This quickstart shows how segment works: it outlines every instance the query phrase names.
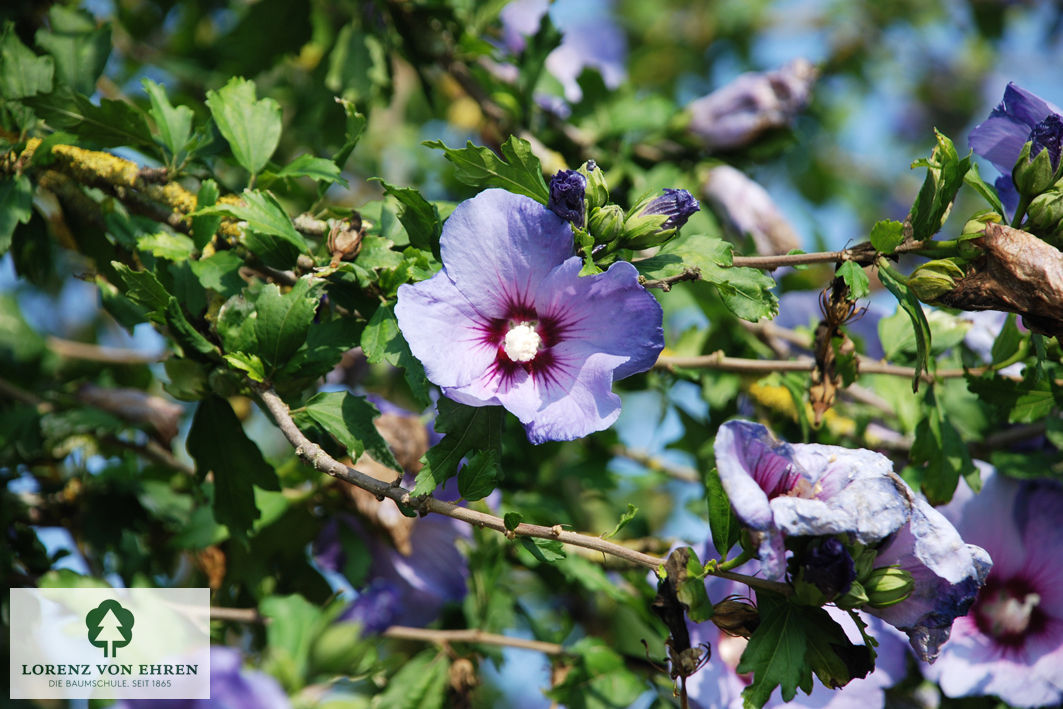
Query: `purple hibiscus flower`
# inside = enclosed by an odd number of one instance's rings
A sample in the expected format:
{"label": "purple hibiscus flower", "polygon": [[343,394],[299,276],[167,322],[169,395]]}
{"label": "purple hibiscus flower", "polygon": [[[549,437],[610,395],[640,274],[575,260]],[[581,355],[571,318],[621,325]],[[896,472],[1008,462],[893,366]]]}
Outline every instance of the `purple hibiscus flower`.
{"label": "purple hibiscus flower", "polygon": [[399,327],[428,376],[448,397],[471,406],[501,405],[519,418],[533,444],[549,440],[571,440],[608,427],[619,417],[621,401],[611,390],[613,381],[651,368],[663,346],[662,309],[655,299],[638,284],[638,273],[630,263],[616,262],[604,273],[579,278],[582,260],[573,254],[573,239],[569,224],[542,205],[526,197],[493,188],[459,205],[445,223],[440,243],[443,269],[429,280],[399,287],[396,311]]}
{"label": "purple hibiscus flower", "polygon": [[966,538],[986,546],[995,562],[985,587],[967,615],[955,620],[951,639],[934,665],[923,666],[924,675],[938,682],[946,696],[995,695],[1011,705],[1021,707],[1059,705],[1063,700],[1063,528],[1060,524],[1060,511],[1063,507],[1063,488],[1056,482],[1016,480],[1000,475],[985,465],[982,490],[975,496],[963,482],[943,514],[953,521]]}
{"label": "purple hibiscus flower", "polygon": [[[292,705],[277,680],[264,672],[244,669],[241,653],[233,648],[213,645],[210,650],[210,699],[167,700],[165,705],[179,709],[206,709],[210,707],[224,709],[286,709]],[[124,709],[147,708],[158,705],[159,699],[125,699],[115,705]]]}
{"label": "purple hibiscus flower", "polygon": [[747,145],[769,130],[788,126],[795,116],[808,103],[812,87],[818,75],[816,68],[807,60],[799,58],[774,71],[744,73],[725,86],[689,104],[686,110],[690,117],[689,130],[711,150],[731,150]]}
{"label": "purple hibiscus flower", "polygon": [[865,603],[853,602],[906,633],[920,658],[932,662],[948,637],[953,620],[967,612],[992,565],[984,549],[966,543],[944,517],[916,495],[892,470],[890,459],[871,451],[814,444],[791,444],[776,441],[763,425],[733,420],[720,427],[714,446],[721,481],[739,521],[750,530],[766,578],[785,581],[787,569],[787,538],[839,536],[876,554],[859,580],[870,599]]}
{"label": "purple hibiscus flower", "polygon": [[1026,142],[1033,141],[1031,159],[1044,149],[1049,150],[1053,165],[1058,165],[1060,157],[1060,142],[1063,137],[1063,110],[1010,82],[1006,87],[1003,99],[986,120],[974,128],[969,135],[969,144],[975,153],[988,160],[1003,174],[995,182],[1001,200],[1009,211],[1013,211],[1018,205],[1018,194],[1012,181],[1012,171]]}
{"label": "purple hibiscus flower", "polygon": [[[783,702],[780,689],[776,688],[765,707],[788,706],[829,709],[865,709],[884,706],[884,690],[905,677],[907,666],[907,653],[903,635],[878,619],[861,614],[862,619],[869,624],[868,631],[878,642],[875,670],[865,678],[854,679],[841,689],[830,689],[817,682],[809,695],[798,694],[790,703]],[[692,646],[707,642],[713,649],[712,659],[686,682],[691,707],[699,709],[741,709],[744,703],[740,693],[753,679],[747,675],[738,675],[737,668],[748,639],[723,633],[710,621],[697,624],[688,623]],[[727,596],[747,594],[749,590],[741,584],[709,576],[705,583],[711,600],[718,602]],[[848,613],[829,606],[826,611],[840,624],[853,644],[862,645],[863,640]],[[745,574],[756,574],[759,567],[755,560],[738,569]],[[710,550],[705,551],[709,557],[714,556]]]}

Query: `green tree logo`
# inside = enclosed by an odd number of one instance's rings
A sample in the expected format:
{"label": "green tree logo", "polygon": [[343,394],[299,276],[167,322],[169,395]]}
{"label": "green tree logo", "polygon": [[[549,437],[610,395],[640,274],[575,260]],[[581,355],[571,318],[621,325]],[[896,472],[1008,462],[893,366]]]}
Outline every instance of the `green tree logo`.
{"label": "green tree logo", "polygon": [[103,649],[105,657],[114,657],[118,648],[128,645],[131,640],[134,621],[133,613],[125,608],[116,600],[110,599],[104,601],[94,609],[88,612],[85,618],[86,625],[88,629],[88,639],[92,645]]}

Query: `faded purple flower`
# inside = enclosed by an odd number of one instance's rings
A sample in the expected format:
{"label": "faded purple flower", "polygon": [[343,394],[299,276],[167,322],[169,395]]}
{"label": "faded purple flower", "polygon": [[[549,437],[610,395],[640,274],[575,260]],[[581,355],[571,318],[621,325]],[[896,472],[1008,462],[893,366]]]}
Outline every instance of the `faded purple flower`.
{"label": "faded purple flower", "polygon": [[549,11],[551,19],[562,33],[562,43],[546,58],[545,67],[562,85],[565,98],[574,103],[582,99],[582,91],[578,83],[579,76],[587,68],[598,70],[607,88],[616,88],[626,77],[627,42],[625,34],[615,21],[612,0],[558,0],[551,5],[547,0],[514,0],[499,13],[503,28],[503,42],[513,54],[522,51],[526,43],[526,37],[537,32],[543,16]]}
{"label": "faded purple flower", "polygon": [[801,247],[800,238],[764,188],[738,170],[728,165],[719,165],[709,170],[702,184],[702,193],[727,230],[737,238],[751,237],[757,252],[762,255],[784,254]]}
{"label": "faded purple flower", "polygon": [[774,71],[745,73],[718,90],[689,104],[686,110],[690,116],[689,130],[702,140],[709,150],[726,150],[739,148],[751,143],[768,130],[788,126],[796,115],[808,103],[813,85],[818,75],[816,68],[807,60],[799,58]]}
{"label": "faded purple flower", "polygon": [[665,215],[668,219],[660,226],[660,230],[678,229],[682,227],[692,215],[700,210],[699,202],[691,193],[684,189],[664,188],[664,193],[651,201],[640,211],[640,216],[653,215]]}
{"label": "faded purple flower", "polygon": [[1003,476],[985,465],[982,490],[975,496],[963,481],[950,504],[941,510],[968,539],[984,546],[995,560],[986,585],[966,616],[956,619],[950,640],[933,666],[923,666],[924,674],[939,683],[946,696],[995,695],[1012,706],[1025,707],[1059,705],[1063,700],[1063,527],[1060,523],[1060,512],[1063,508],[1063,488],[1056,482],[1015,480]]}
{"label": "faded purple flower", "polygon": [[908,519],[909,503],[890,476],[892,464],[888,458],[871,451],[816,444],[792,444],[776,441],[764,425],[733,419],[719,428],[714,446],[719,475],[739,521],[749,529],[756,544],[766,578],[783,581],[786,569],[784,542],[786,536],[823,536],[846,533],[859,543],[869,545],[879,542],[900,528]]}
{"label": "faded purple flower", "polygon": [[739,521],[749,529],[767,579],[785,580],[786,538],[844,535],[851,541],[877,551],[871,569],[896,566],[913,580],[910,596],[885,607],[864,607],[868,611],[908,634],[912,646],[922,660],[933,661],[948,636],[953,620],[967,612],[992,565],[987,554],[979,547],[965,543],[949,522],[893,474],[890,459],[871,451],[813,444],[789,444],[776,441],[763,425],[732,420],[720,428],[714,446],[721,481]]}
{"label": "faded purple flower", "polygon": [[585,196],[587,184],[587,180],[585,176],[574,170],[559,170],[552,178],[549,187],[549,197],[548,208],[560,217],[580,227],[584,226],[585,218]]}
{"label": "faded purple flower", "polygon": [[1014,210],[1018,202],[1018,195],[1012,180],[1012,171],[1026,142],[1033,141],[1030,157],[1035,157],[1042,149],[1048,149],[1054,166],[1058,165],[1060,150],[1060,142],[1063,137],[1062,112],[1058,107],[1010,82],[1005,90],[1003,99],[986,120],[974,128],[969,135],[969,144],[973,151],[993,164],[1002,174],[995,182],[1001,200],[1009,210]]}
{"label": "faded purple flower", "polygon": [[[210,651],[210,699],[167,700],[165,705],[179,709],[205,709],[209,708],[232,709],[286,709],[292,705],[278,681],[271,676],[262,672],[243,668],[243,660],[240,652],[232,648],[212,644]],[[158,705],[158,699],[124,699],[114,706],[126,709],[150,708]]]}
{"label": "faded purple flower", "polygon": [[[853,679],[843,688],[831,689],[816,681],[811,695],[798,694],[790,703],[783,703],[779,687],[774,692],[765,707],[800,707],[826,709],[867,709],[884,706],[884,689],[892,686],[905,677],[907,668],[907,653],[903,635],[879,620],[861,613],[862,619],[869,624],[869,632],[878,642],[875,670],[866,677]],[[688,623],[692,645],[710,643],[713,653],[711,661],[686,681],[690,706],[699,709],[742,709],[743,703],[741,692],[753,679],[747,675],[739,675],[736,669],[748,642],[745,638],[725,635],[711,621],[698,624]],[[748,594],[748,588],[740,584],[709,576],[706,580],[706,587],[711,599],[716,602],[731,594],[739,595]],[[848,614],[832,606],[825,609],[840,625],[852,643],[862,645],[864,640]],[[752,561],[739,569],[743,574],[756,574],[757,563]],[[709,559],[715,555],[707,551]]]}
{"label": "faded purple flower", "polygon": [[604,273],[579,278],[582,260],[573,255],[573,237],[568,223],[534,200],[493,188],[459,205],[445,223],[440,243],[443,269],[429,280],[399,287],[396,310],[399,327],[429,378],[451,399],[472,406],[501,405],[519,418],[533,444],[549,440],[571,440],[609,427],[620,414],[620,399],[611,389],[613,381],[651,368],[663,346],[662,309],[655,299],[639,285],[637,271],[630,263],[616,262]]}

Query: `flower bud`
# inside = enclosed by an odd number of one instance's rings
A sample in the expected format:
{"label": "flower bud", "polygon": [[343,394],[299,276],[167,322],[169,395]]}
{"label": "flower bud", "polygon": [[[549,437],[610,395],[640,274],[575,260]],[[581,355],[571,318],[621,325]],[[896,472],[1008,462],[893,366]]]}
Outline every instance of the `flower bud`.
{"label": "flower bud", "polygon": [[586,178],[586,201],[588,211],[603,206],[608,202],[609,193],[604,171],[592,160],[587,160],[577,171]]}
{"label": "flower bud", "polygon": [[600,207],[591,208],[588,224],[589,231],[594,237],[595,243],[608,243],[613,241],[623,234],[625,220],[623,210],[614,203]]}
{"label": "flower bud", "polygon": [[924,302],[932,304],[942,295],[951,291],[956,287],[955,279],[962,279],[965,275],[964,271],[951,259],[936,259],[928,262],[920,266],[913,272],[908,281],[908,286],[915,295]]}
{"label": "flower bud", "polygon": [[624,224],[624,247],[634,249],[645,248],[662,243],[672,237],[701,206],[688,190],[666,188],[663,194],[647,201],[643,200],[632,209]]}
{"label": "flower bud", "polygon": [[847,592],[841,596],[837,597],[834,602],[837,607],[844,610],[848,610],[866,605],[868,602],[868,595],[863,585],[859,581],[854,581]]}
{"label": "flower bud", "polygon": [[574,224],[579,227],[583,227],[586,213],[585,198],[587,178],[578,172],[571,170],[559,170],[550,181],[548,208],[560,217]]}
{"label": "flower bud", "polygon": [[1027,211],[1027,220],[1024,225],[1023,229],[1058,247],[1063,243],[1063,189],[1055,187],[1034,198]]}
{"label": "flower bud", "polygon": [[910,597],[915,587],[915,583],[911,573],[896,566],[876,568],[864,582],[869,605],[874,608],[884,608],[903,601]]}
{"label": "flower bud", "polygon": [[1051,114],[1033,128],[1012,171],[1013,182],[1021,195],[1031,198],[1050,188],[1060,177],[1060,156],[1063,139],[1063,120],[1057,115]]}
{"label": "flower bud", "polygon": [[843,544],[836,537],[830,537],[817,542],[813,541],[800,557],[794,586],[798,599],[810,605],[820,605],[846,593],[857,576],[853,558]]}
{"label": "flower bud", "polygon": [[961,236],[982,235],[987,223],[1002,223],[1003,219],[1000,214],[993,210],[988,210],[977,214],[967,221],[962,230]]}
{"label": "flower bud", "polygon": [[733,636],[750,637],[759,625],[760,619],[758,609],[751,603],[736,597],[729,597],[713,605],[713,613],[710,619],[723,633]]}

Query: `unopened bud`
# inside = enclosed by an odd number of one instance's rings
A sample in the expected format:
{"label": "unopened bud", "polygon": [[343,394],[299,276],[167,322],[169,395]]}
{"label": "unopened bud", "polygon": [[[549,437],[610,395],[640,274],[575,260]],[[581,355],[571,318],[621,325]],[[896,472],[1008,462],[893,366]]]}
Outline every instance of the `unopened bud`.
{"label": "unopened bud", "polygon": [[984,231],[986,224],[991,223],[1003,223],[1003,218],[1000,214],[993,210],[987,210],[977,214],[967,221],[962,230],[961,235],[964,236],[981,235]]}
{"label": "unopened bud", "polygon": [[736,597],[729,597],[713,605],[713,613],[710,619],[722,632],[732,636],[750,637],[759,625],[760,619],[758,609],[751,603]]}
{"label": "unopened bud", "polygon": [[921,301],[932,304],[938,300],[941,296],[952,291],[956,285],[955,281],[964,277],[965,273],[956,263],[949,259],[938,259],[927,262],[916,269],[909,278],[908,285],[911,290]]}
{"label": "unopened bud", "polygon": [[614,203],[600,207],[593,208],[590,212],[588,227],[596,243],[608,243],[613,241],[623,234],[625,220],[623,210]]}
{"label": "unopened bud", "polygon": [[915,584],[911,573],[896,566],[876,568],[864,582],[869,605],[874,608],[884,608],[901,602],[909,598],[914,590]]}
{"label": "unopened bud", "polygon": [[577,171],[586,178],[586,201],[588,211],[603,206],[608,202],[609,193],[604,171],[592,160],[587,160]]}
{"label": "unopened bud", "polygon": [[1058,186],[1037,196],[1031,203],[1027,211],[1027,220],[1022,228],[1027,231],[1058,247],[1063,243],[1063,191]]}
{"label": "unopened bud", "polygon": [[331,226],[327,241],[327,246],[332,257],[333,263],[337,264],[341,261],[350,261],[356,258],[361,249],[363,239],[369,224],[363,222],[359,214],[355,212],[350,219],[334,222]]}
{"label": "unopened bud", "polygon": [[687,190],[666,188],[663,195],[641,201],[631,211],[625,222],[624,247],[634,249],[639,249],[660,244],[672,237],[700,207],[698,200]]}
{"label": "unopened bud", "polygon": [[570,170],[559,170],[550,181],[548,208],[560,217],[574,224],[578,227],[583,227],[586,213],[585,196],[587,181],[585,176],[576,171]]}
{"label": "unopened bud", "polygon": [[847,592],[834,600],[835,604],[839,609],[848,610],[860,607],[868,603],[868,596],[864,587],[860,582],[854,581]]}
{"label": "unopened bud", "polygon": [[1059,179],[1061,163],[1060,156],[1063,137],[1063,121],[1056,114],[1051,114],[1033,128],[1012,171],[1012,178],[1016,188],[1022,196],[1031,198],[1047,190]]}

